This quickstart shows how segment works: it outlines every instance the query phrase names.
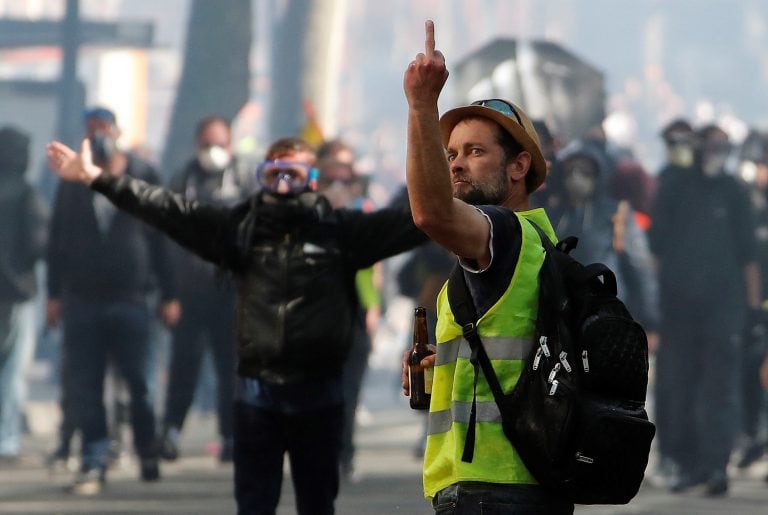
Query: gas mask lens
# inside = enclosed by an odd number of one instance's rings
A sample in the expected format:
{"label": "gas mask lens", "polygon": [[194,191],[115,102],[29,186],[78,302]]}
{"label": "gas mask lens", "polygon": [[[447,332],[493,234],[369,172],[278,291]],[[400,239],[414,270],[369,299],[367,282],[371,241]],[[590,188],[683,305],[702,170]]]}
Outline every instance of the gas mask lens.
{"label": "gas mask lens", "polygon": [[317,180],[317,170],[306,163],[298,162],[276,161],[264,161],[257,169],[257,180],[261,187],[273,193],[281,195],[296,195],[312,189]]}

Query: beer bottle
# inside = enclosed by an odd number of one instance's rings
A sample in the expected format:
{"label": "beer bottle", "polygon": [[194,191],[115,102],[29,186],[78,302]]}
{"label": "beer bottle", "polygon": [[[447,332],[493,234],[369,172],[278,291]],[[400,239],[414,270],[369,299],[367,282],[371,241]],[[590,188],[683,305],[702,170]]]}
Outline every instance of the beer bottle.
{"label": "beer bottle", "polygon": [[421,360],[434,353],[428,346],[428,338],[426,316],[426,311],[424,307],[417,307],[415,310],[415,316],[413,336],[413,342],[409,359],[409,368],[408,372],[410,391],[410,405],[411,409],[425,410],[429,409],[432,387],[433,368],[423,369],[420,365]]}

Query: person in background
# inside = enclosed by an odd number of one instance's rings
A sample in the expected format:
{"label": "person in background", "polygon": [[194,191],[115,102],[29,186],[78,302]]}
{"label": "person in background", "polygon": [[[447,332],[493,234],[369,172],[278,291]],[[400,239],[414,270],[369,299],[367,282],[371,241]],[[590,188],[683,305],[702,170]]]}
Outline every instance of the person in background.
{"label": "person in background", "polygon": [[748,187],[751,204],[755,220],[755,232],[756,254],[761,273],[762,285],[762,302],[759,310],[750,310],[744,333],[744,348],[742,353],[740,395],[743,402],[742,414],[742,441],[740,447],[741,453],[736,465],[744,470],[764,456],[766,448],[765,426],[768,414],[765,394],[760,383],[760,368],[763,356],[768,352],[768,316],[766,311],[768,304],[766,297],[768,293],[768,136],[756,130],[751,130],[742,144],[739,153],[739,175]]}
{"label": "person in background", "polygon": [[[130,394],[130,416],[135,448],[140,460],[140,480],[157,481],[160,477],[155,413],[149,395],[149,380],[146,369],[150,351],[150,308],[148,297],[155,285],[159,284],[161,297],[160,316],[171,327],[178,319],[181,310],[173,291],[173,280],[169,257],[169,243],[161,234],[118,210],[102,197],[80,184],[61,182],[56,193],[47,258],[48,277],[47,323],[52,326],[63,324],[62,397],[68,400],[63,406],[81,434],[81,465],[70,491],[80,495],[94,495],[100,492],[106,476],[110,442],[103,396],[105,375],[109,364],[113,365],[127,386]],[[157,183],[159,177],[149,164],[120,149],[118,142],[120,134],[114,113],[102,106],[85,110],[84,120],[93,160],[115,177],[138,178]]]}
{"label": "person in background", "polygon": [[289,456],[298,514],[332,515],[339,484],[339,457],[343,419],[343,371],[352,341],[352,324],[360,306],[354,282],[357,271],[423,242],[426,236],[415,227],[408,211],[385,208],[371,213],[331,208],[327,200],[312,190],[316,180],[315,155],[310,145],[298,138],[285,138],[272,143],[256,172],[262,189],[234,208],[207,206],[164,189],[125,175],[119,177],[94,164],[87,139],[78,153],[56,141],[46,147],[50,165],[62,178],[100,193],[120,208],[161,229],[182,245],[232,274],[237,282],[237,305],[238,377],[236,383],[234,463],[236,500],[239,514],[274,514],[280,498],[285,453]]}
{"label": "person in background", "polygon": [[646,234],[638,225],[632,209],[627,201],[618,201],[608,195],[608,183],[616,174],[610,174],[604,152],[592,143],[576,139],[558,153],[559,167],[563,184],[562,198],[557,206],[549,209],[548,213],[557,234],[561,236],[576,236],[579,244],[570,254],[582,263],[603,263],[613,270],[616,276],[619,297],[623,299],[633,315],[644,327],[648,333],[649,349],[654,350],[658,341],[658,287]]}
{"label": "person in background", "polygon": [[[451,110],[438,117],[438,98],[448,76],[443,54],[435,49],[434,24],[427,21],[425,52],[418,54],[405,70],[404,87],[408,104],[407,185],[414,221],[436,242],[457,256],[478,314],[477,330],[484,341],[495,341],[489,353],[503,390],[510,391],[518,381],[522,357],[526,355],[534,334],[538,307],[538,277],[545,255],[535,224],[553,241],[556,236],[544,210],[529,208],[529,196],[546,180],[547,168],[537,135],[528,116],[520,107],[502,99],[481,100]],[[424,359],[420,366],[435,366],[428,437],[424,461],[424,491],[438,514],[466,514],[490,511],[512,514],[538,513],[556,515],[573,513],[574,506],[540,487],[522,462],[518,452],[502,433],[499,410],[482,375],[478,374],[468,358],[470,353],[460,325],[455,321],[444,287],[438,299],[437,354]],[[408,352],[403,355],[402,387],[408,395]],[[476,431],[470,431],[469,420],[473,420],[473,389],[476,393]]]}
{"label": "person in background", "polygon": [[652,215],[654,223],[649,232],[651,247],[658,264],[662,321],[659,347],[656,362],[656,399],[665,398],[665,406],[658,427],[658,436],[664,443],[663,447],[678,469],[669,487],[672,492],[682,492],[702,483],[708,496],[724,496],[729,488],[727,468],[734,442],[740,404],[738,393],[739,363],[742,352],[742,336],[748,310],[759,308],[761,300],[759,267],[757,261],[753,215],[746,190],[733,175],[725,174],[725,165],[732,150],[727,133],[711,124],[696,133],[697,146],[692,167],[678,169],[667,178],[661,179]]}
{"label": "person in background", "polygon": [[24,178],[29,162],[29,136],[14,126],[0,127],[0,465],[16,463],[19,457],[23,409],[26,397],[26,380],[25,375],[34,353],[36,338],[36,321],[34,300],[37,294],[35,264],[44,257],[48,233],[48,207],[42,197]]}
{"label": "person in background", "polygon": [[[360,302],[359,314],[355,317],[354,322],[352,343],[343,374],[344,406],[344,425],[342,435],[340,458],[341,478],[349,481],[357,481],[360,477],[355,474],[354,463],[355,451],[354,438],[359,399],[371,349],[371,339],[376,330],[381,312],[381,297],[377,277],[379,268],[375,265],[357,272],[355,284]],[[318,192],[327,198],[331,206],[338,209],[342,208],[359,209],[370,213],[372,207],[369,200],[365,198],[360,179],[353,166],[354,156],[348,146],[340,140],[334,140],[321,146],[318,150],[318,155],[325,156],[318,161]]]}
{"label": "person in background", "polygon": [[660,183],[671,177],[675,177],[678,172],[690,169],[694,164],[694,158],[696,150],[697,140],[696,134],[689,122],[682,118],[678,118],[670,122],[662,129],[661,136],[664,143],[666,158],[666,162],[659,171],[657,175],[657,181]]}
{"label": "person in background", "polygon": [[[205,350],[209,350],[215,370],[220,445],[219,458],[221,462],[231,462],[233,450],[233,406],[235,367],[235,292],[213,265],[186,251],[177,245],[173,245],[173,265],[182,312],[179,322],[172,330],[171,355],[160,452],[163,458],[172,462],[179,457],[179,438],[198,383]],[[232,150],[230,124],[224,117],[214,115],[202,119],[198,124],[195,134],[196,155],[171,180],[170,189],[202,204],[232,206],[241,201],[251,192]]]}

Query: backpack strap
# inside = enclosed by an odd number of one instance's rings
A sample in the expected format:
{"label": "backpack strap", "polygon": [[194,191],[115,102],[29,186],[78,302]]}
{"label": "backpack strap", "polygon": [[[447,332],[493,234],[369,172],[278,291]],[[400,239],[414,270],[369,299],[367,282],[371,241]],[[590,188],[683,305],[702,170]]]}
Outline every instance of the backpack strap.
{"label": "backpack strap", "polygon": [[462,456],[462,462],[472,462],[474,453],[476,421],[476,392],[479,369],[482,369],[484,375],[494,396],[497,405],[501,410],[503,391],[477,331],[478,315],[461,266],[457,263],[452,270],[448,283],[448,298],[455,320],[461,325],[463,335],[469,344],[472,351],[470,359],[474,369],[473,388],[473,398],[464,449]]}

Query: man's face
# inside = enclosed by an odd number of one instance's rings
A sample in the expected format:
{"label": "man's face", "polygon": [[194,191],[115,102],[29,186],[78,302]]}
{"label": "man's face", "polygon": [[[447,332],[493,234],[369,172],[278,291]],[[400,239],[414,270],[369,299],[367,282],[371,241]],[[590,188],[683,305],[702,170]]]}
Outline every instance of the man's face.
{"label": "man's face", "polygon": [[332,206],[337,208],[348,207],[353,201],[357,193],[355,188],[356,182],[353,168],[349,165],[342,162],[327,162],[320,165],[320,174],[318,182],[318,193],[322,194],[328,199]]}
{"label": "man's face", "polygon": [[196,142],[197,150],[197,159],[202,168],[212,172],[225,169],[230,163],[232,159],[231,144],[231,132],[227,125],[219,121],[213,121],[207,125],[197,138]]}
{"label": "man's face", "polygon": [[206,149],[215,146],[230,150],[231,144],[231,133],[229,128],[223,123],[219,121],[213,121],[202,131],[197,140],[197,149]]}
{"label": "man's face", "polygon": [[571,202],[578,204],[586,201],[590,199],[594,193],[596,185],[598,172],[596,165],[592,160],[581,156],[574,156],[562,163],[563,178],[565,189]]}
{"label": "man's face", "polygon": [[306,186],[309,179],[309,171],[314,164],[315,158],[314,153],[305,151],[288,151],[280,154],[269,156],[269,160],[272,164],[262,171],[262,177],[259,179],[264,187],[280,195],[287,195],[294,194],[298,185]]}
{"label": "man's face", "polygon": [[710,135],[707,139],[702,141],[701,150],[701,164],[702,172],[707,176],[711,177],[721,174],[730,154],[731,148],[727,135],[718,133]]}
{"label": "man's face", "polygon": [[506,172],[506,157],[502,148],[497,142],[496,136],[497,126],[494,121],[482,119],[469,119],[460,122],[455,126],[451,134],[447,150],[447,156],[453,184],[453,196],[471,205],[498,205],[503,203],[510,193],[510,181]]}
{"label": "man's face", "polygon": [[90,138],[97,134],[108,136],[117,137],[116,132],[116,127],[110,122],[97,117],[90,117],[85,120],[85,126],[86,136]]}

